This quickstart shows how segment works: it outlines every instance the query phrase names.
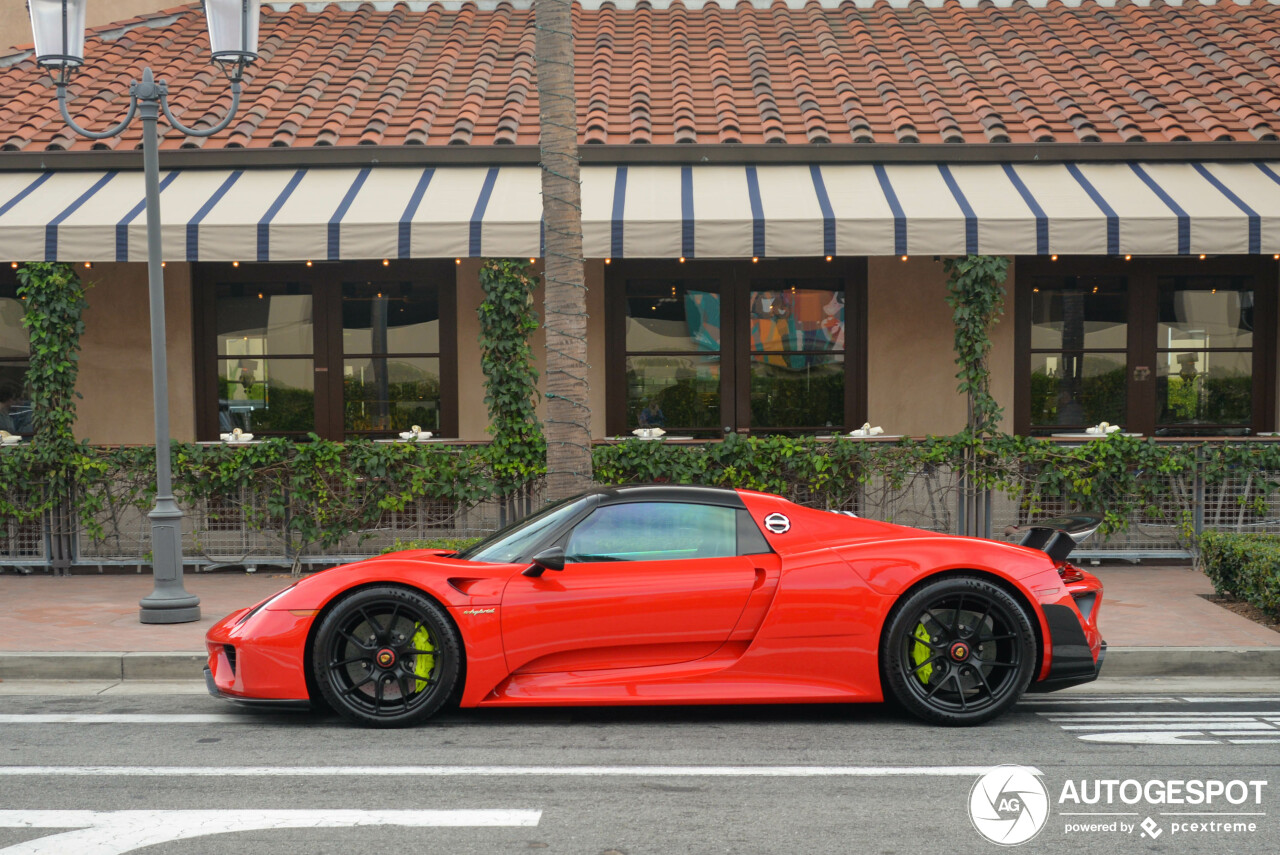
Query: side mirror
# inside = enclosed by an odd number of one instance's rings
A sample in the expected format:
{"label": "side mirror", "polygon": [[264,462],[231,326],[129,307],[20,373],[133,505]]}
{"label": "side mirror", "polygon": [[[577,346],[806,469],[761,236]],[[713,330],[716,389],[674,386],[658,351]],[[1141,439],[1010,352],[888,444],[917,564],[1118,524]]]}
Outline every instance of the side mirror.
{"label": "side mirror", "polygon": [[542,551],[533,557],[531,567],[522,572],[524,576],[539,577],[547,570],[562,571],[565,565],[565,554],[563,549],[559,547],[552,547]]}

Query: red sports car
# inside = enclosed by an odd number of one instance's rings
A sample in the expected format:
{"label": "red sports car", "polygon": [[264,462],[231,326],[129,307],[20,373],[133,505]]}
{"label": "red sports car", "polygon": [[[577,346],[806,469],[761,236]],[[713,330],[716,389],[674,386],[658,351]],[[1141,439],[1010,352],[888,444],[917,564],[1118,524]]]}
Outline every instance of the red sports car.
{"label": "red sports car", "polygon": [[1096,679],[1105,649],[1097,624],[1102,590],[1098,579],[1064,561],[1073,544],[1071,519],[1030,528],[1022,545],[944,535],[800,506],[769,494],[688,486],[637,486],[598,490],[546,508],[460,553],[425,550],[388,554],[311,575],[257,605],[228,615],[207,633],[209,691],[228,700],[274,704],[324,702],[352,722],[377,727],[410,725],[428,718],[452,698],[463,707],[644,704],[877,702],[890,696],[919,718],[945,725],[970,725],[989,720],[1015,703],[1025,690],[1048,691]]}

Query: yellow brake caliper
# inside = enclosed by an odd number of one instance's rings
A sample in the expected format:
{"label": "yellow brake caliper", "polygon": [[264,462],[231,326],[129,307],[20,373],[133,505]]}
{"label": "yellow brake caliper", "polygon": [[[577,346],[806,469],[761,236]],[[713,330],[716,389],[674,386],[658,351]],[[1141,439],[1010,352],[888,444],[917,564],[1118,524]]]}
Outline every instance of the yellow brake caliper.
{"label": "yellow brake caliper", "polygon": [[[420,691],[425,688],[434,665],[434,655],[430,653],[416,653],[414,671],[418,678],[415,691]],[[415,650],[422,651],[433,651],[434,647],[431,642],[430,635],[425,627],[419,627],[412,638],[412,645]]]}
{"label": "yellow brake caliper", "polygon": [[[913,635],[918,641],[912,647],[911,656],[914,663],[919,666],[930,658],[932,651],[927,645],[931,638],[925,627],[923,621],[917,625]],[[916,672],[922,683],[928,684],[934,666],[930,664],[920,668]],[[923,644],[919,641],[926,642]]]}

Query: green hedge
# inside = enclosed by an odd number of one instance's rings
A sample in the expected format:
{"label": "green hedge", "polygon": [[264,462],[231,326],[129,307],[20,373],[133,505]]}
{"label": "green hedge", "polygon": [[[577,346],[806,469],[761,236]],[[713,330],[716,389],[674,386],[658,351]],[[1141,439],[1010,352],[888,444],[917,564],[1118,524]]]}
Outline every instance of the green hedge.
{"label": "green hedge", "polygon": [[1126,530],[1135,519],[1176,527],[1184,541],[1193,538],[1193,484],[1198,476],[1209,487],[1247,479],[1248,493],[1232,499],[1233,516],[1256,523],[1270,515],[1271,497],[1280,487],[1280,443],[1158,443],[1150,439],[1113,434],[1104,440],[1069,446],[1038,439],[1000,434],[980,438],[964,435],[873,443],[840,438],[824,441],[810,437],[758,436],[742,437],[731,434],[722,442],[691,444],[628,440],[594,449],[595,480],[603,485],[648,482],[698,483],[776,492],[802,502],[832,508],[844,508],[873,481],[888,490],[899,489],[921,474],[940,469],[955,471],[968,463],[976,487],[1004,492],[1029,513],[1058,513],[1073,508],[1103,513],[1102,535]]}
{"label": "green hedge", "polygon": [[1200,537],[1201,554],[1205,570],[1219,594],[1229,594],[1269,613],[1280,615],[1280,536],[1256,534],[1235,534],[1208,531]]}

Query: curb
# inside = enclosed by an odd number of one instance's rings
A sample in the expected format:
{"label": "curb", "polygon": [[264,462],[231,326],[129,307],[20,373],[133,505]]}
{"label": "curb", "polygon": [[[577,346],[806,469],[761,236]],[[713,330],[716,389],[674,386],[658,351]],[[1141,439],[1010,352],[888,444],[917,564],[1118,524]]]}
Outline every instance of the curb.
{"label": "curb", "polygon": [[1274,677],[1280,673],[1280,646],[1270,647],[1108,647],[1101,673],[1103,679],[1114,677]]}
{"label": "curb", "polygon": [[70,652],[0,652],[0,680],[202,680],[207,654],[192,652],[95,652],[78,653]]}
{"label": "curb", "polygon": [[[145,680],[202,680],[207,657],[202,652],[0,652],[0,680],[108,680],[112,681]],[[1100,679],[1140,677],[1274,677],[1280,673],[1280,646],[1270,647],[1108,647]]]}

